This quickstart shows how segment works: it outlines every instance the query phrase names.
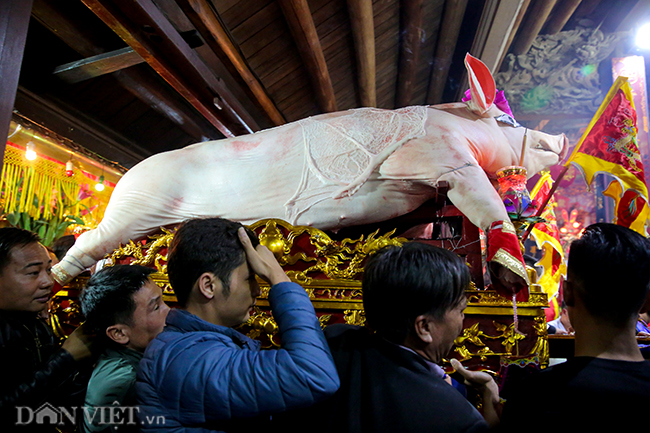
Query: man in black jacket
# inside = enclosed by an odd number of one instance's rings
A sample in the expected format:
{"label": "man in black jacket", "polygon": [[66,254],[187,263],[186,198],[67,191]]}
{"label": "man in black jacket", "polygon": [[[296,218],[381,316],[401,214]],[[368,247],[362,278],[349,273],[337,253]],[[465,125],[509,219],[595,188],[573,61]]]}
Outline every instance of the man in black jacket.
{"label": "man in black jacket", "polygon": [[[365,267],[363,283],[363,302],[367,323],[370,328],[339,324],[326,327],[325,334],[342,383],[339,390],[331,399],[310,408],[278,417],[284,432],[365,433],[477,432],[487,430],[488,424],[481,415],[450,382],[440,365],[449,352],[463,327],[464,310],[467,304],[465,290],[470,284],[469,270],[462,259],[450,251],[421,243],[411,242],[403,245],[384,248],[370,257]],[[499,399],[496,383],[485,373],[463,371],[465,378],[482,394],[485,408],[492,410]],[[494,413],[485,419],[496,420]]]}
{"label": "man in black jacket", "polygon": [[[561,431],[574,432],[627,432],[636,430],[642,423],[650,403],[650,361],[644,359],[637,343],[635,328],[639,313],[647,299],[650,288],[650,240],[626,227],[605,223],[597,223],[587,227],[580,238],[571,243],[568,262],[568,274],[563,286],[565,300],[572,325],[575,330],[575,356],[564,363],[556,365],[524,379],[508,397],[501,421],[502,430],[508,432],[548,432],[552,423],[556,423]],[[532,418],[546,422],[531,422]]]}
{"label": "man in black jacket", "polygon": [[59,348],[52,333],[44,322],[38,318],[38,313],[47,307],[53,285],[51,275],[51,259],[45,247],[40,244],[38,236],[28,231],[16,228],[1,228],[0,233],[0,375],[0,422],[3,432],[18,430],[31,431],[54,431],[57,424],[59,428],[68,417],[58,408],[69,407],[68,413],[72,413],[83,404],[83,393],[85,386],[78,376],[80,362],[91,358],[92,337],[86,334],[83,327],[76,330]]}

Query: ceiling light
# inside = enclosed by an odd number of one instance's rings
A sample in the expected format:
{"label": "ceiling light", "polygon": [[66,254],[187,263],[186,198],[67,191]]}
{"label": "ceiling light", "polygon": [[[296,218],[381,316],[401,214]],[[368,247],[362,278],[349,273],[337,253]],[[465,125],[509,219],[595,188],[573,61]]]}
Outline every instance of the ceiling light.
{"label": "ceiling light", "polygon": [[27,160],[33,161],[37,158],[37,154],[35,150],[35,144],[31,141],[27,143],[26,148],[25,156]]}
{"label": "ceiling light", "polygon": [[95,186],[95,189],[100,192],[104,190],[105,187],[103,183],[104,181],[104,175],[102,174],[99,178],[98,182]]}
{"label": "ceiling light", "polygon": [[637,29],[636,37],[635,42],[638,48],[643,49],[650,49],[650,23],[646,23]]}

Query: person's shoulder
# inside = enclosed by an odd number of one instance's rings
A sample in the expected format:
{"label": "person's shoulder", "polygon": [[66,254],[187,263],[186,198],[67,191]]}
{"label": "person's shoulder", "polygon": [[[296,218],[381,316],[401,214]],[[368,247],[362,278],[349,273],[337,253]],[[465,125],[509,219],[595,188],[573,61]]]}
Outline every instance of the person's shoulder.
{"label": "person's shoulder", "polygon": [[131,363],[120,357],[102,354],[99,359],[93,371],[90,381],[104,380],[112,382],[122,382],[135,381],[136,367]]}

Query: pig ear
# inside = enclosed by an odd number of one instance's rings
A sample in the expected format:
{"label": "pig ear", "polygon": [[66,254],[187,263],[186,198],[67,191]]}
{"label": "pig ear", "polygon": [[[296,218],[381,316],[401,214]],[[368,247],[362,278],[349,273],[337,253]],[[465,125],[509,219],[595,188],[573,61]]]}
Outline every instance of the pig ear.
{"label": "pig ear", "polygon": [[471,98],[468,102],[469,109],[477,114],[482,115],[490,109],[494,101],[496,93],[496,87],[494,79],[486,65],[483,62],[467,53],[465,59],[465,63],[468,73],[471,94]]}

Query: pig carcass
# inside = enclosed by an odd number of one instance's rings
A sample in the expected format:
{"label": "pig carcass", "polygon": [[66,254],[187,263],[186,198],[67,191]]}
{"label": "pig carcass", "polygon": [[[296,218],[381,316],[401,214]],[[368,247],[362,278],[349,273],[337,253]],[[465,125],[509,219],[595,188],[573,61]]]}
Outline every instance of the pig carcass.
{"label": "pig carcass", "polygon": [[566,146],[565,135],[553,136],[521,127],[492,103],[495,92],[492,76],[478,59],[467,58],[472,98],[468,103],[408,107],[396,110],[365,108],[320,115],[249,135],[191,145],[182,149],[154,155],[135,166],[118,182],[99,227],[81,235],[65,257],[53,270],[56,281],[65,283],[122,244],[149,234],[161,227],[197,217],[218,216],[248,224],[264,218],[281,218],[295,225],[308,225],[323,229],[332,229],[387,220],[412,211],[431,198],[438,182],[447,181],[450,186],[448,197],[475,225],[487,230],[497,221],[509,221],[505,208],[492,183],[496,173],[501,167],[518,164],[525,132],[527,147],[523,163],[530,176],[558,162]]}

